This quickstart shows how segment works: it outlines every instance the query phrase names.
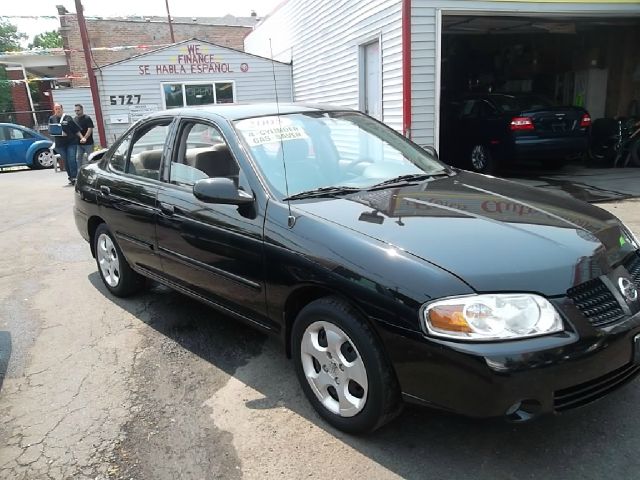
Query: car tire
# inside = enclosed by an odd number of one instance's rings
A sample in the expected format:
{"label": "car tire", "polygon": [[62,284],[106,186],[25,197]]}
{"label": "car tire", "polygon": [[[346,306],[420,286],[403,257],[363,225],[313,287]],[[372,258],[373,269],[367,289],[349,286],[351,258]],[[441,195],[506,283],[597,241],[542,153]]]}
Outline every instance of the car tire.
{"label": "car tire", "polygon": [[112,233],[109,229],[106,224],[103,223],[98,226],[94,235],[94,249],[97,267],[102,280],[107,289],[114,295],[118,297],[127,297],[137,292],[143,288],[145,284],[145,279],[140,275],[131,269]]}
{"label": "car tire", "polygon": [[54,156],[50,149],[41,149],[36,151],[33,157],[31,167],[37,169],[52,168],[54,165]]}
{"label": "car tire", "polygon": [[631,145],[630,150],[629,157],[630,155],[630,165],[628,166],[636,167],[640,167],[640,139],[638,139]]}
{"label": "car tire", "polygon": [[469,153],[469,161],[471,170],[477,173],[492,174],[497,171],[497,163],[488,147],[481,144],[476,144],[471,149]]}
{"label": "car tire", "polygon": [[398,415],[402,406],[398,384],[395,374],[384,355],[379,342],[369,327],[352,306],[336,297],[326,297],[311,302],[301,310],[296,319],[292,331],[292,350],[296,373],[304,393],[320,416],[337,429],[354,434],[374,431]]}

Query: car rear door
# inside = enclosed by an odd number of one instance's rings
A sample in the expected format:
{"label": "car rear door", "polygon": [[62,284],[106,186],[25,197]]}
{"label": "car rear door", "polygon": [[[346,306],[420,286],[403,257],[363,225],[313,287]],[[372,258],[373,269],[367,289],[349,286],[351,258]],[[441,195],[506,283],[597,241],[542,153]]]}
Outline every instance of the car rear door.
{"label": "car rear door", "polygon": [[172,118],[156,118],[146,122],[124,135],[107,159],[104,172],[97,180],[96,188],[101,215],[115,236],[129,264],[135,268],[159,275],[162,271],[161,262],[156,249],[156,218],[158,213],[157,196],[160,185],[160,173],[163,157],[170,153],[165,150],[171,134]]}
{"label": "car rear door", "polygon": [[221,307],[269,327],[270,323],[267,318],[264,292],[263,213],[257,202],[247,206],[207,203],[195,198],[192,186],[200,179],[223,177],[232,179],[238,187],[248,193],[253,193],[246,176],[246,161],[240,166],[234,153],[221,135],[221,130],[212,122],[195,119],[183,118],[179,126],[173,157],[158,195],[159,212],[157,225],[158,247],[166,277],[184,289]]}

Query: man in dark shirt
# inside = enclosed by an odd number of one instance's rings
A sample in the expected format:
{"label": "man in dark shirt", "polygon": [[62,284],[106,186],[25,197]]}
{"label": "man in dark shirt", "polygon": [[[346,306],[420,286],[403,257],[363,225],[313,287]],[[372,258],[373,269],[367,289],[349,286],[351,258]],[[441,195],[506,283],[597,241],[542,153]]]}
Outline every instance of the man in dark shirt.
{"label": "man in dark shirt", "polygon": [[75,104],[75,113],[76,115],[74,119],[80,128],[80,131],[82,135],[77,151],[77,160],[78,170],[84,162],[84,156],[92,153],[94,148],[94,142],[92,134],[94,129],[94,125],[90,116],[84,114],[82,104]]}
{"label": "man in dark shirt", "polygon": [[77,172],[77,149],[79,141],[82,136],[79,126],[70,115],[64,113],[62,105],[54,104],[54,114],[49,117],[49,124],[59,124],[61,127],[61,134],[53,137],[55,144],[54,149],[63,158],[70,185],[75,183]]}

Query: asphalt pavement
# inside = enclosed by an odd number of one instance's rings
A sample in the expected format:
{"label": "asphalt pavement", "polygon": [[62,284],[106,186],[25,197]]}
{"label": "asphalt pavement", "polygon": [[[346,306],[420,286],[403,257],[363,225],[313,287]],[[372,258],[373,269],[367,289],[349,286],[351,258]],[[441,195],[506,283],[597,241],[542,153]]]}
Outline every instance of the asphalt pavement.
{"label": "asphalt pavement", "polygon": [[[638,448],[640,441],[640,380],[585,408],[518,426],[498,420],[474,420],[411,406],[391,424],[369,436],[355,437],[333,430],[318,418],[300,391],[292,366],[274,340],[179,294],[158,285],[131,299],[115,299],[103,287],[87,245],[76,230],[72,215],[73,189],[66,185],[66,175],[50,171],[16,170],[0,174],[0,344],[0,478],[15,479],[244,479],[359,478],[386,479],[568,479],[637,478],[640,467]],[[640,231],[640,169],[585,172],[571,167],[565,172],[511,173],[512,179],[567,195],[585,190],[601,196],[598,205],[619,215],[638,235]],[[580,188],[567,187],[565,181]]]}

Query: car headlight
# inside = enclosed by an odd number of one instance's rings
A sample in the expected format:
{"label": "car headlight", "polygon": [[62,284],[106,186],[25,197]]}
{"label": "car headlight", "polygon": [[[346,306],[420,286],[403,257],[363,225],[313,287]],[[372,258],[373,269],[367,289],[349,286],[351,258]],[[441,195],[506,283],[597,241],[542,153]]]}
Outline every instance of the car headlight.
{"label": "car headlight", "polygon": [[435,336],[453,339],[480,341],[517,339],[548,334],[563,331],[563,322],[557,310],[543,297],[531,294],[483,294],[457,297],[435,301],[422,308],[422,316],[428,333]]}

